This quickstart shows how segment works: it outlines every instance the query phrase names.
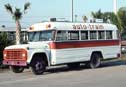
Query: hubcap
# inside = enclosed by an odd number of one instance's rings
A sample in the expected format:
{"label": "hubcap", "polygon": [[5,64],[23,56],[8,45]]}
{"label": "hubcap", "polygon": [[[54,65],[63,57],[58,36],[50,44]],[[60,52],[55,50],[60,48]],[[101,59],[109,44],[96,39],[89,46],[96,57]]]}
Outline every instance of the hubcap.
{"label": "hubcap", "polygon": [[43,68],[42,63],[38,62],[37,62],[35,66],[36,68],[36,70],[41,70]]}

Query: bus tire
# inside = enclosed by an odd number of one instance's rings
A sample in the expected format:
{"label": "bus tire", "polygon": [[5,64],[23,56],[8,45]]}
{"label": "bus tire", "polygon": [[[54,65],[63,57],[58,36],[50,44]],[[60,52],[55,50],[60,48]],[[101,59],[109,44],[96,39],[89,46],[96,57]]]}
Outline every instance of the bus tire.
{"label": "bus tire", "polygon": [[36,75],[42,75],[46,69],[45,62],[41,59],[36,58],[32,63],[31,68],[32,72]]}
{"label": "bus tire", "polygon": [[90,60],[89,65],[89,66],[91,69],[98,68],[99,67],[101,63],[101,59],[99,54],[97,53],[93,53]]}
{"label": "bus tire", "polygon": [[10,66],[10,69],[15,73],[22,73],[24,71],[24,67],[20,66]]}

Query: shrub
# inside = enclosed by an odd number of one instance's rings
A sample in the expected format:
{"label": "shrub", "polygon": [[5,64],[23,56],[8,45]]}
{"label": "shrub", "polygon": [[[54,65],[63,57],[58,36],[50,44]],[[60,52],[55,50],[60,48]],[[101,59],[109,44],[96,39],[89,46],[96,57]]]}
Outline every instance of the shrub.
{"label": "shrub", "polygon": [[3,51],[5,47],[10,45],[14,44],[14,41],[11,41],[9,40],[6,32],[2,32],[1,34],[0,32],[0,65],[2,65],[3,55]]}

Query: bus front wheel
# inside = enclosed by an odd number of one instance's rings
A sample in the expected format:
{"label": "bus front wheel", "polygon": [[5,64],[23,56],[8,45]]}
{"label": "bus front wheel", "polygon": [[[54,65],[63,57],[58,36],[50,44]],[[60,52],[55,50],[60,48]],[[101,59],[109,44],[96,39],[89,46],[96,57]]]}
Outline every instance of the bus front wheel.
{"label": "bus front wheel", "polygon": [[40,59],[36,59],[35,62],[34,60],[31,66],[31,68],[32,72],[36,75],[40,75],[43,74],[46,69],[45,62],[44,61]]}
{"label": "bus front wheel", "polygon": [[10,66],[10,69],[15,73],[20,73],[24,71],[24,67],[20,66]]}

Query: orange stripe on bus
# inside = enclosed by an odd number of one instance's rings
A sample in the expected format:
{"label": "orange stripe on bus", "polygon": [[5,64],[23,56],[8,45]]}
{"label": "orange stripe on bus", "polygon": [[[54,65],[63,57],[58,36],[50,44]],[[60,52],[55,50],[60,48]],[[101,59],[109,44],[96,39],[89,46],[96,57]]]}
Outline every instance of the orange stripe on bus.
{"label": "orange stripe on bus", "polygon": [[62,49],[71,48],[75,48],[88,47],[93,47],[106,46],[110,46],[119,45],[119,40],[102,40],[100,41],[82,41],[76,42],[78,41],[64,42],[52,42],[49,44],[51,49]]}

